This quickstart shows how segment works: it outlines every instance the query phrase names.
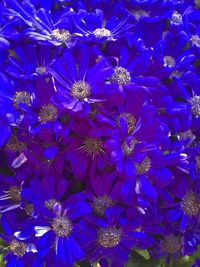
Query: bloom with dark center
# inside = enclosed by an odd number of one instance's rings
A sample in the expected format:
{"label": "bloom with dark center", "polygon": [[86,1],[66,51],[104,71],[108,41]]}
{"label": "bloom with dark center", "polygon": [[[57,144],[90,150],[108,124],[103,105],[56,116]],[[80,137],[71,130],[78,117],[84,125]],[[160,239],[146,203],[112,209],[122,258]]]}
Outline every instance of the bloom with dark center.
{"label": "bloom with dark center", "polygon": [[30,3],[22,4],[17,3],[17,1],[13,1],[12,6],[9,10],[10,15],[22,21],[27,25],[27,30],[26,28],[25,35],[31,39],[43,44],[51,44],[55,46],[59,46],[65,44],[70,49],[75,43],[72,33],[70,32],[74,30],[72,17],[74,12],[66,8],[59,20],[54,14],[47,12],[43,7],[36,11],[35,7]]}
{"label": "bloom with dark center", "polygon": [[[187,180],[187,176],[183,173],[180,181],[182,181],[182,189],[178,191],[178,183],[176,186],[176,184],[171,187],[171,192],[175,198],[173,203],[171,203],[169,207],[166,209],[165,213],[166,221],[171,223],[172,222],[176,222],[180,224],[180,227],[181,231],[185,231],[189,225],[191,225],[195,224],[199,217],[200,203],[198,188],[198,182],[194,183],[194,186],[196,183],[196,188],[191,187]],[[176,176],[180,175],[180,171],[177,171]]]}
{"label": "bloom with dark center", "polygon": [[111,262],[112,266],[115,266],[115,264],[122,264],[118,266],[123,266],[123,263],[123,262],[127,260],[129,255],[129,248],[137,245],[139,247],[141,246],[146,247],[151,246],[154,240],[144,233],[142,231],[140,227],[141,220],[139,218],[135,218],[131,223],[125,218],[120,215],[122,211],[121,211],[119,207],[110,207],[105,213],[105,217],[100,219],[90,218],[88,221],[86,218],[86,223],[87,221],[91,222],[87,224],[87,229],[84,236],[87,236],[88,240],[84,245],[87,253],[88,250],[88,257],[93,261],[100,259],[107,258],[109,262]]}
{"label": "bloom with dark center", "polygon": [[[115,17],[109,18],[111,19],[104,18],[104,15],[102,10],[98,9],[93,13],[89,13],[82,9],[74,16],[74,21],[75,25],[77,28],[77,33],[85,40],[91,40],[96,42],[105,41],[115,41],[124,36],[125,37],[133,26],[130,22],[129,19],[129,15],[125,18],[126,17],[119,18]],[[106,19],[106,23],[104,20]]]}
{"label": "bloom with dark center", "polygon": [[111,75],[112,71],[111,67],[106,66],[106,60],[101,58],[97,58],[97,63],[93,62],[92,67],[90,61],[95,59],[96,55],[93,56],[91,49],[89,47],[81,46],[80,45],[80,49],[77,49],[77,53],[69,51],[65,51],[63,57],[55,60],[54,64],[49,71],[54,77],[55,82],[55,86],[57,90],[55,99],[55,103],[59,103],[65,108],[75,111],[79,111],[84,110],[84,112],[88,112],[91,108],[92,104],[106,101],[110,94],[112,89],[109,84],[105,83],[106,79]]}
{"label": "bloom with dark center", "polygon": [[52,51],[51,47],[49,46],[43,46],[35,47],[37,46],[30,44],[26,44],[28,45],[21,46],[10,52],[8,57],[8,61],[6,65],[6,72],[7,72],[13,77],[17,79],[21,79],[32,80],[38,78],[45,77],[49,77],[48,74],[48,67],[51,66],[54,59],[57,55],[58,51],[56,49]]}
{"label": "bloom with dark center", "polygon": [[120,243],[121,239],[121,229],[116,227],[117,226],[112,226],[114,227],[110,227],[102,228],[98,229],[98,237],[97,237],[99,245],[105,248],[113,248],[117,246]]}
{"label": "bloom with dark center", "polygon": [[166,253],[174,254],[175,253],[180,252],[181,246],[181,242],[180,237],[173,235],[175,234],[171,234],[167,236],[166,235],[165,239],[162,243],[162,250]]}
{"label": "bloom with dark center", "polygon": [[1,176],[1,184],[2,182],[1,188],[0,205],[0,213],[4,213],[12,210],[20,208],[22,203],[21,193],[22,189],[22,182],[20,185],[20,181],[13,177],[7,177],[7,179],[8,180],[4,181],[5,177]]}
{"label": "bloom with dark center", "polygon": [[[74,121],[72,128],[74,135],[67,140],[69,140],[68,147],[65,157],[70,163],[73,171],[74,177],[78,179],[78,180],[87,179],[94,176],[97,171],[103,170],[109,160],[108,156],[105,149],[105,142],[104,140],[108,134],[104,127],[106,126],[100,121],[99,122],[98,131],[96,131],[97,127],[97,122],[92,122],[87,118],[81,119],[78,117]],[[79,114],[75,114],[75,116]]]}
{"label": "bloom with dark center", "polygon": [[[57,202],[55,203],[53,208],[53,212],[48,213],[48,218],[46,215],[42,220],[34,221],[35,227],[35,234],[38,239],[37,245],[40,247],[41,255],[45,245],[45,256],[51,255],[53,249],[58,263],[60,261],[72,267],[76,260],[82,260],[84,257],[84,252],[81,247],[79,242],[81,229],[79,227],[79,223],[82,216],[90,212],[90,208],[88,204],[84,201],[83,194],[79,193],[79,194],[69,197],[67,201],[61,205]],[[62,210],[62,206],[64,207]],[[40,254],[40,250],[38,253]]]}
{"label": "bloom with dark center", "polygon": [[9,245],[5,248],[6,252],[3,257],[3,258],[8,266],[23,266],[21,267],[27,266],[28,262],[32,262],[33,258],[34,257],[32,256],[37,254],[37,249],[32,239],[30,243],[29,237],[34,233],[31,229],[31,227],[29,227],[29,233],[22,231],[21,236],[20,234],[20,239],[18,239],[18,225],[23,225],[23,231],[28,225],[26,221],[25,223],[23,218],[21,217],[13,213],[13,214],[8,215],[3,214],[1,218],[1,221],[3,230],[6,234],[7,235],[2,234],[3,241],[7,243]]}
{"label": "bloom with dark center", "polygon": [[191,216],[195,216],[199,213],[200,207],[200,200],[198,195],[193,192],[189,192],[183,197],[181,205],[182,209],[185,214],[186,215],[190,217]]}
{"label": "bloom with dark center", "polygon": [[40,122],[41,120],[41,123],[52,122],[54,122],[57,118],[58,114],[57,116],[58,111],[57,113],[57,109],[53,104],[50,104],[42,106],[41,111],[40,109],[38,116]]}

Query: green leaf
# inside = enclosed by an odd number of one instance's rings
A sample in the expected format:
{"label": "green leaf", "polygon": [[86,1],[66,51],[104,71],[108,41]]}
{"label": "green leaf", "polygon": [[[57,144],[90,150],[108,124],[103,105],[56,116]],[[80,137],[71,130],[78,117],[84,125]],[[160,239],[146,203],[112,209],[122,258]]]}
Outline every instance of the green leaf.
{"label": "green leaf", "polygon": [[135,253],[136,252],[145,259],[148,260],[150,259],[150,256],[147,250],[142,250],[134,249]]}

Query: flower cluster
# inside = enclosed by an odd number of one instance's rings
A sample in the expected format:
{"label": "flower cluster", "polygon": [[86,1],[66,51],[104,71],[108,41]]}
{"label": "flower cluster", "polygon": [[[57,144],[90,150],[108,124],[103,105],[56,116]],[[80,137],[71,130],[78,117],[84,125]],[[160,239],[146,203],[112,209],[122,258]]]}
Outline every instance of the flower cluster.
{"label": "flower cluster", "polygon": [[0,105],[0,208],[2,229],[1,234],[6,246],[5,258],[7,267],[42,267],[65,266],[70,267],[86,259],[92,264],[98,263],[102,266],[123,267],[128,260],[132,250],[147,250],[153,258],[165,257],[167,262],[180,256],[192,255],[200,244],[200,141],[200,11],[196,5],[197,1],[159,0],[123,0],[119,1],[101,0],[22,0],[1,0],[0,5]]}

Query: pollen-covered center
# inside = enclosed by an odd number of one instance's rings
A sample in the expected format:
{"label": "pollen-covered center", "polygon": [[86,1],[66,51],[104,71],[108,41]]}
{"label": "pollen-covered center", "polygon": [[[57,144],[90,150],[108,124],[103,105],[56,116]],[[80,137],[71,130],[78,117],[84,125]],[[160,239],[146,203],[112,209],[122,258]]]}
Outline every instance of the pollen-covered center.
{"label": "pollen-covered center", "polygon": [[46,71],[46,67],[41,66],[36,68],[36,72],[40,74],[41,75],[45,73]]}
{"label": "pollen-covered center", "polygon": [[32,216],[34,211],[34,205],[32,204],[26,204],[24,208],[25,211],[28,216]]}
{"label": "pollen-covered center", "polygon": [[51,35],[52,39],[56,40],[56,41],[64,43],[71,40],[71,35],[69,31],[64,29],[56,29],[52,31]]}
{"label": "pollen-covered center", "polygon": [[136,139],[132,139],[130,142],[124,141],[122,144],[122,149],[125,156],[129,156],[134,152],[135,146],[137,142],[137,141]]}
{"label": "pollen-covered center", "polygon": [[17,140],[16,136],[13,136],[9,139],[8,143],[7,143],[5,148],[7,149],[5,150],[12,151],[22,151],[26,148],[26,144],[23,142]]}
{"label": "pollen-covered center", "polygon": [[84,100],[84,99],[89,97],[91,94],[91,89],[89,84],[84,81],[77,81],[79,82],[75,82],[72,86],[70,91],[70,95],[76,100]]}
{"label": "pollen-covered center", "polygon": [[27,245],[26,244],[22,242],[18,242],[17,240],[13,240],[10,245],[10,248],[14,255],[16,255],[18,257],[23,257],[25,254],[27,249]]}
{"label": "pollen-covered center", "polygon": [[21,199],[21,191],[20,187],[16,186],[11,186],[8,191],[5,191],[5,192],[8,196],[13,202],[19,202]]}
{"label": "pollen-covered center", "polygon": [[138,175],[144,174],[148,172],[151,166],[151,161],[149,157],[145,157],[145,158],[142,163],[138,164],[138,163],[135,164],[137,176]]}
{"label": "pollen-covered center", "polygon": [[57,203],[59,203],[56,199],[52,198],[53,199],[50,199],[46,201],[45,202],[45,207],[49,209],[49,210],[53,209],[54,205]]}
{"label": "pollen-covered center", "polygon": [[199,170],[200,168],[200,156],[196,156],[195,160],[196,158],[196,166]]}
{"label": "pollen-covered center", "polygon": [[124,113],[126,112],[122,113],[118,116],[116,120],[116,124],[120,127],[121,127],[120,123],[120,119],[123,118],[125,119],[127,124],[128,130],[128,134],[131,134],[132,133],[134,129],[136,124],[136,120],[134,116],[130,113]]}
{"label": "pollen-covered center", "polygon": [[93,33],[96,38],[110,37],[111,35],[111,31],[107,29],[103,28],[97,28]]}
{"label": "pollen-covered center", "polygon": [[133,10],[132,13],[135,18],[137,21],[142,17],[149,17],[149,15],[146,11],[142,10]]}
{"label": "pollen-covered center", "polygon": [[102,246],[106,248],[110,248],[115,247],[120,243],[121,237],[121,229],[114,226],[112,227],[100,228],[98,231],[98,243]]}
{"label": "pollen-covered center", "polygon": [[103,216],[107,208],[111,207],[115,204],[114,203],[110,197],[106,196],[101,196],[103,197],[98,197],[94,199],[93,207],[94,213],[100,216]]}
{"label": "pollen-covered center", "polygon": [[182,22],[182,18],[181,14],[176,11],[174,11],[172,15],[171,22],[173,22],[175,24],[181,24]]}
{"label": "pollen-covered center", "polygon": [[13,99],[13,106],[18,109],[20,104],[24,104],[28,106],[31,106],[31,96],[28,92],[24,91],[17,91],[14,96]]}
{"label": "pollen-covered center", "polygon": [[58,113],[57,109],[54,105],[50,104],[42,106],[41,110],[39,111],[38,118],[42,123],[51,122],[55,121],[57,119]]}
{"label": "pollen-covered center", "polygon": [[198,211],[199,213],[200,205],[200,200],[198,196],[198,195],[193,192],[189,192],[183,197],[182,204],[181,202],[182,209],[187,216],[193,216],[197,215]]}
{"label": "pollen-covered center", "polygon": [[184,73],[184,72],[177,70],[176,70],[172,71],[172,73],[170,74],[170,78],[180,78]]}
{"label": "pollen-covered center", "polygon": [[62,217],[58,217],[53,220],[52,225],[53,230],[56,234],[57,236],[62,237],[67,237],[71,234],[73,227],[71,222],[68,218],[63,216],[64,217],[60,216]]}
{"label": "pollen-covered center", "polygon": [[113,84],[114,83],[122,85],[129,84],[131,83],[131,77],[129,72],[124,68],[120,67],[116,67],[114,70],[114,72],[111,77],[110,80]]}
{"label": "pollen-covered center", "polygon": [[181,245],[180,238],[175,236],[176,235],[171,234],[167,236],[166,237],[162,244],[162,249],[164,252],[172,254],[177,252],[181,249]]}
{"label": "pollen-covered center", "polygon": [[193,35],[190,40],[191,40],[192,44],[193,45],[197,45],[195,46],[200,47],[200,37],[197,35]]}
{"label": "pollen-covered center", "polygon": [[166,66],[171,68],[175,66],[176,62],[175,64],[175,59],[171,56],[164,56],[164,64],[165,68]]}
{"label": "pollen-covered center", "polygon": [[93,154],[97,154],[101,152],[103,152],[102,148],[101,144],[102,146],[102,143],[100,139],[96,138],[89,138],[91,137],[87,138],[84,142],[84,148],[87,153],[91,155]]}
{"label": "pollen-covered center", "polygon": [[192,131],[191,130],[190,128],[189,130],[182,132],[179,133],[180,139],[180,140],[189,139],[187,138],[194,139],[196,138]]}
{"label": "pollen-covered center", "polygon": [[191,98],[190,99],[189,101],[191,105],[191,112],[196,116],[200,116],[200,96],[195,96]]}

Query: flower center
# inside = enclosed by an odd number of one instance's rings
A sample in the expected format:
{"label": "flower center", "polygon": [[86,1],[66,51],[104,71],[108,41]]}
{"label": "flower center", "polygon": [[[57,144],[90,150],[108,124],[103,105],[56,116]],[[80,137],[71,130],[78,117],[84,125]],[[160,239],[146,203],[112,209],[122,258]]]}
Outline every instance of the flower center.
{"label": "flower center", "polygon": [[6,149],[9,151],[22,151],[26,148],[26,144],[24,142],[18,141],[16,137],[14,136],[12,136],[6,145]]}
{"label": "flower center", "polygon": [[107,29],[103,28],[98,28],[92,33],[94,34],[96,38],[111,37],[111,31]]}
{"label": "flower center", "polygon": [[53,230],[56,234],[57,236],[62,237],[67,237],[71,234],[73,227],[71,221],[66,217],[58,217],[54,219],[52,225]]}
{"label": "flower center", "polygon": [[162,244],[162,250],[167,253],[172,253],[170,254],[178,252],[181,248],[181,245],[180,238],[175,236],[176,235],[171,234],[169,235],[165,238],[165,239]]}
{"label": "flower center", "polygon": [[34,205],[32,204],[26,204],[24,209],[26,213],[28,216],[32,216],[34,211]]}
{"label": "flower center", "polygon": [[176,63],[175,62],[174,58],[170,56],[165,56],[164,59],[164,64],[165,68],[166,66],[171,68],[175,66]]}
{"label": "flower center", "polygon": [[13,99],[13,106],[18,109],[19,109],[19,105],[22,104],[26,104],[27,106],[31,106],[31,96],[28,92],[24,91],[17,91],[14,96]]}
{"label": "flower center", "polygon": [[190,99],[189,101],[191,105],[191,111],[194,115],[199,116],[200,116],[200,96],[195,96],[191,98]]}
{"label": "flower center", "polygon": [[19,202],[21,199],[21,191],[20,187],[16,186],[11,186],[9,190],[4,192],[7,193],[10,199],[14,202]]}
{"label": "flower center", "polygon": [[144,174],[148,172],[151,166],[151,161],[149,157],[145,157],[145,158],[142,163],[138,164],[138,163],[135,164],[137,175],[139,175]]}
{"label": "flower center", "polygon": [[196,165],[199,170],[200,168],[200,156],[196,156],[195,160],[196,158]]}
{"label": "flower center", "polygon": [[123,142],[122,147],[123,152],[125,156],[129,156],[133,153],[135,146],[135,145],[137,142],[137,140],[136,139],[132,139],[128,144],[126,141]]}
{"label": "flower center", "polygon": [[87,153],[91,155],[96,154],[100,154],[98,153],[103,152],[102,146],[101,145],[101,141],[97,138],[87,138],[84,142],[84,146],[83,144],[84,149]]}
{"label": "flower center", "polygon": [[15,58],[17,60],[19,60],[19,58],[15,51],[16,50],[9,49],[8,52],[9,56]]}
{"label": "flower center", "polygon": [[186,215],[191,216],[195,216],[199,212],[200,206],[200,200],[198,196],[196,196],[198,195],[192,192],[188,192],[183,198],[182,203],[182,209]]}
{"label": "flower center", "polygon": [[173,77],[178,78],[179,78],[185,73],[178,70],[174,70],[170,75],[170,78],[175,78]]}
{"label": "flower center", "polygon": [[114,70],[114,72],[111,77],[110,80],[113,84],[114,83],[122,85],[129,84],[131,83],[131,77],[129,72],[124,68],[120,67],[116,67]]}
{"label": "flower center", "polygon": [[149,15],[146,11],[142,10],[134,10],[132,13],[135,18],[137,21],[142,17],[149,17]]}
{"label": "flower center", "polygon": [[192,45],[197,45],[195,46],[200,47],[200,37],[197,35],[193,35],[191,38]]}
{"label": "flower center", "polygon": [[179,134],[180,136],[180,140],[191,138],[189,139],[195,139],[196,138],[192,131],[190,129],[184,132],[180,132]]}
{"label": "flower center", "polygon": [[44,123],[51,121],[52,122],[56,120],[58,115],[57,113],[58,113],[57,109],[54,105],[50,104],[46,105],[44,105],[39,112],[38,117],[41,122]]}
{"label": "flower center", "polygon": [[128,134],[131,134],[132,133],[134,129],[136,124],[136,120],[132,114],[128,113],[123,113],[119,115],[116,120],[116,124],[120,127],[121,126],[120,123],[120,119],[123,118],[126,120],[128,128]]}
{"label": "flower center", "polygon": [[104,197],[98,197],[94,199],[93,207],[94,213],[100,216],[103,216],[107,208],[111,207],[115,204],[114,203],[111,198],[107,196],[102,196]]}
{"label": "flower center", "polygon": [[45,207],[49,209],[49,210],[53,209],[54,205],[57,203],[59,203],[56,199],[52,198],[54,199],[50,199],[46,201],[45,202]]}
{"label": "flower center", "polygon": [[15,255],[18,257],[23,257],[26,252],[27,248],[27,245],[26,244],[22,242],[18,242],[17,240],[13,240],[10,245],[10,248],[11,250],[14,254]]}
{"label": "flower center", "polygon": [[98,230],[98,243],[102,246],[106,248],[110,248],[115,247],[120,243],[121,237],[121,230],[114,226],[115,227],[111,227],[101,228]]}
{"label": "flower center", "polygon": [[77,82],[76,82],[72,85],[70,93],[73,98],[77,100],[84,100],[84,99],[89,97],[91,95],[90,86],[89,84],[83,81],[79,81]]}
{"label": "flower center", "polygon": [[71,35],[69,31],[68,30],[60,29],[56,29],[52,31],[51,35],[52,39],[56,40],[56,41],[64,43],[71,40]]}
{"label": "flower center", "polygon": [[176,11],[174,11],[172,15],[171,21],[176,24],[182,24],[182,18],[181,14]]}
{"label": "flower center", "polygon": [[40,74],[41,75],[46,72],[46,67],[41,66],[36,68],[36,72]]}

